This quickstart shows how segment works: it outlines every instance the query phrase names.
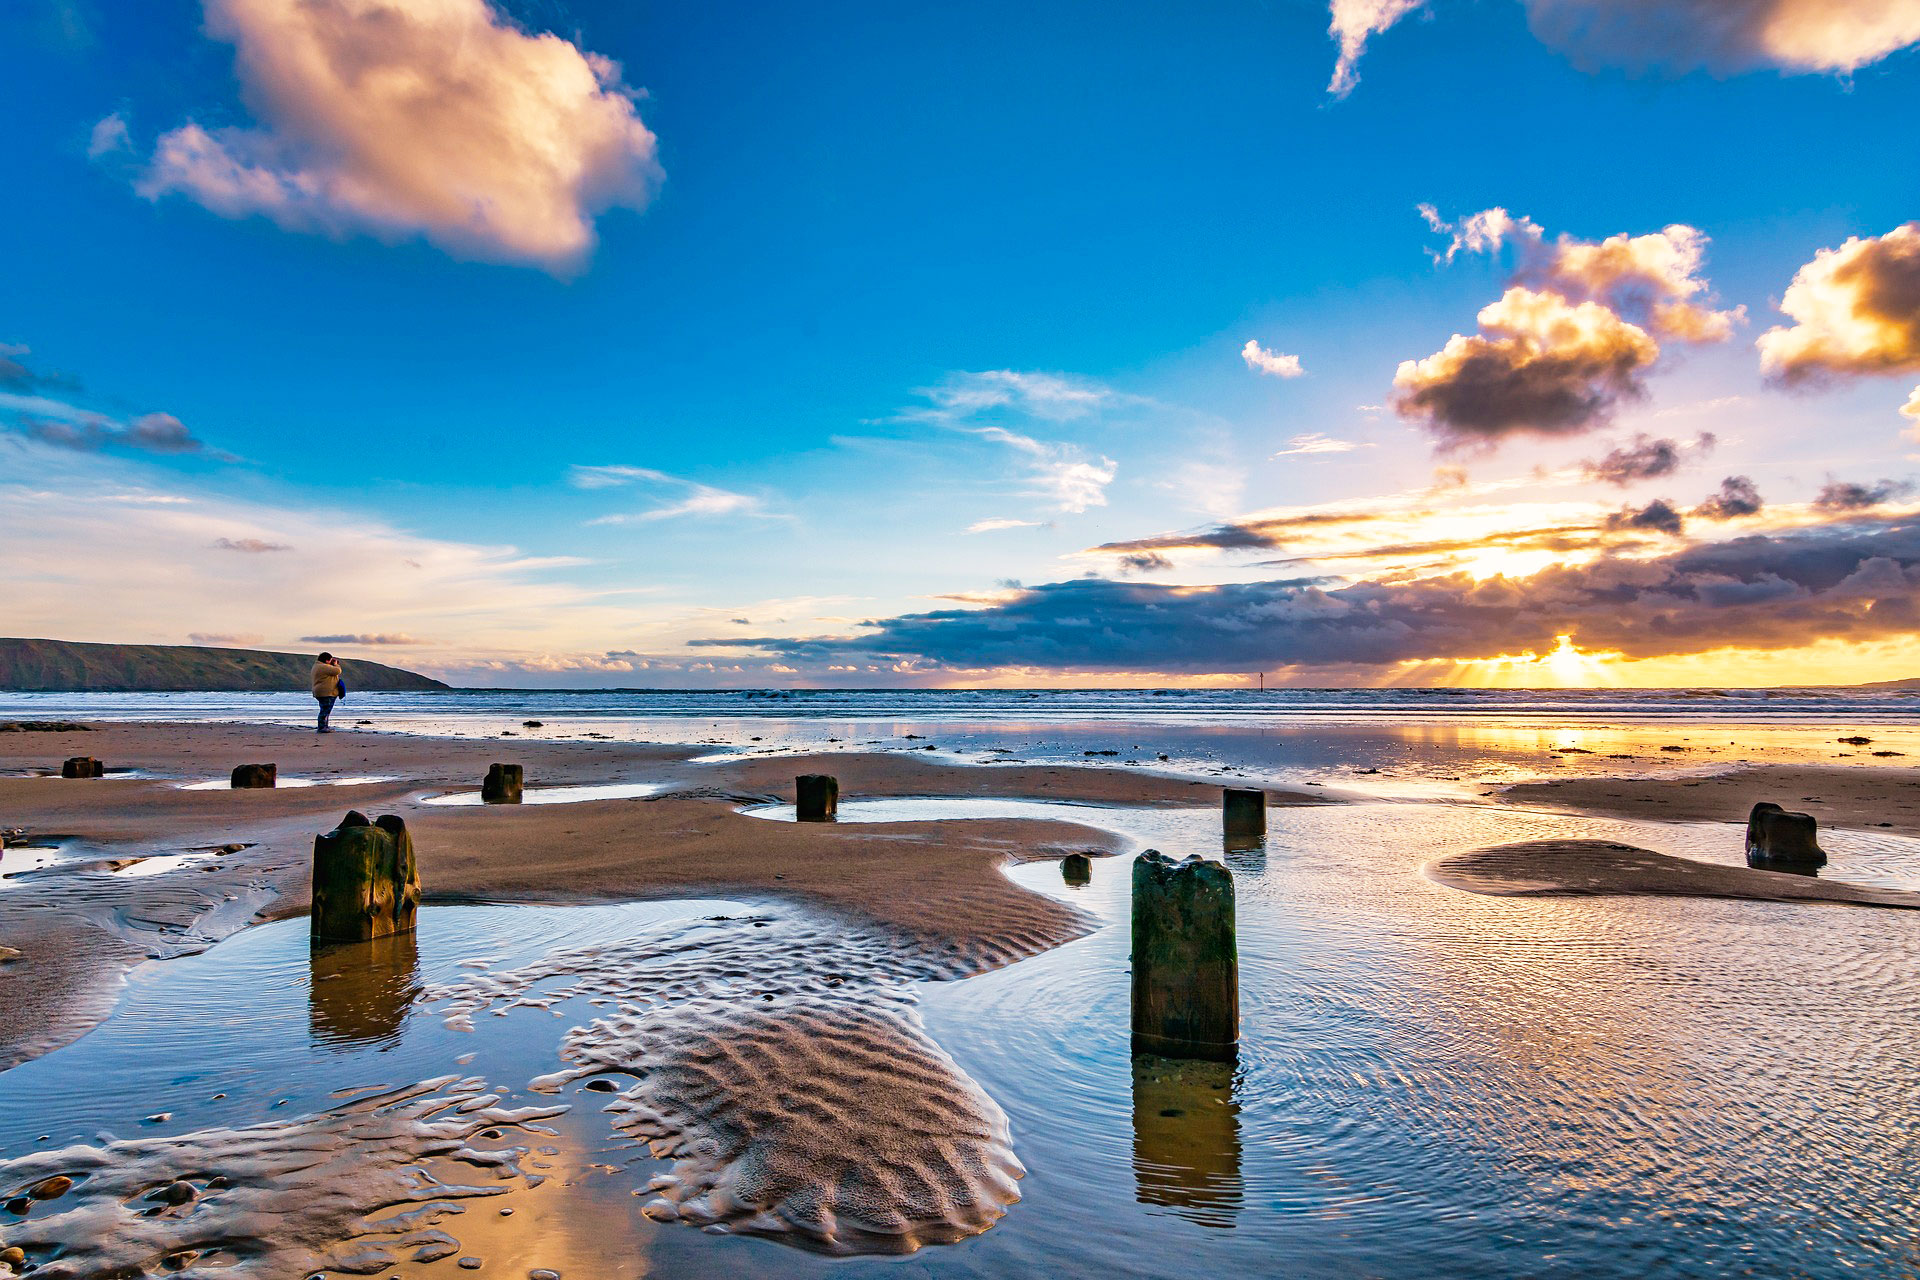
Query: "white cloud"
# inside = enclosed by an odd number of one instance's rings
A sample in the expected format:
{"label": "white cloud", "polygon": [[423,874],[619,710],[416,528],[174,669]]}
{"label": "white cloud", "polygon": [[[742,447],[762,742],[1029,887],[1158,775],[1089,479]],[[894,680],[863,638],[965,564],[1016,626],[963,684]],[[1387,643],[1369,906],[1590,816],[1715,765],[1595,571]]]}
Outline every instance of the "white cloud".
{"label": "white cloud", "polygon": [[1920,0],[1526,0],[1530,25],[1541,40],[1565,52],[1584,68],[1613,67],[1681,72],[1702,67],[1726,73],[1768,66],[1791,72],[1849,73],[1920,41]]}
{"label": "white cloud", "polygon": [[191,121],[163,135],[137,190],[151,200],[178,191],[224,217],[266,216],[289,231],[364,232],[391,239],[417,234],[458,255],[565,270],[579,266],[595,244],[594,219],[609,207],[643,208],[659,178],[654,135],[641,122],[617,64],[553,34],[526,34],[483,0],[206,0],[208,33],[235,46],[242,94],[261,127],[207,129]]}
{"label": "white cloud", "polygon": [[1299,377],[1305,372],[1299,356],[1270,350],[1262,347],[1257,340],[1249,339],[1241,350],[1242,358],[1249,367],[1259,373],[1287,379]]}
{"label": "white cloud", "polygon": [[1331,0],[1329,33],[1339,42],[1339,57],[1327,91],[1344,98],[1358,83],[1357,64],[1370,37],[1385,32],[1407,14],[1420,7],[1425,0]]}
{"label": "white cloud", "polygon": [[972,534],[1016,528],[1045,527],[1051,522],[1024,520],[1008,518],[989,518],[974,522],[963,531],[968,534]]}
{"label": "white cloud", "polygon": [[1822,249],[1795,274],[1778,307],[1796,323],[1769,329],[1757,339],[1763,373],[1788,383],[1831,378],[1895,373],[1920,369],[1920,222],[1910,222],[1880,237],[1851,237],[1837,249]]}
{"label": "white cloud", "polygon": [[938,386],[920,389],[915,393],[929,400],[932,406],[908,409],[899,416],[907,420],[955,421],[996,409],[1006,409],[1030,417],[1051,421],[1063,421],[1082,417],[1127,398],[1100,383],[1058,374],[1005,370],[956,373]]}
{"label": "white cloud", "polygon": [[1365,446],[1355,442],[1334,438],[1321,433],[1308,433],[1292,437],[1287,448],[1270,455],[1274,458],[1294,455],[1337,454],[1353,451]]}
{"label": "white cloud", "polygon": [[91,129],[87,153],[89,158],[98,160],[108,155],[128,151],[132,146],[127,124],[123,116],[117,112],[98,121]]}
{"label": "white cloud", "polygon": [[591,466],[577,465],[571,469],[570,480],[576,487],[593,490],[634,485],[662,490],[670,497],[660,505],[638,513],[617,513],[587,521],[591,526],[652,522],[684,516],[764,516],[768,514],[761,498],[722,489],[653,469],[620,465]]}
{"label": "white cloud", "polygon": [[1105,488],[1116,478],[1118,464],[1111,458],[1088,455],[1075,445],[1045,442],[997,427],[965,428],[986,439],[1008,446],[1027,457],[1029,467],[1029,478],[1034,485],[1030,495],[1043,498],[1064,512],[1079,514],[1094,506],[1106,506]]}
{"label": "white cloud", "polygon": [[1900,410],[1901,414],[1911,420],[1915,424],[1909,433],[1915,440],[1920,440],[1920,386],[1917,386],[1910,397]]}

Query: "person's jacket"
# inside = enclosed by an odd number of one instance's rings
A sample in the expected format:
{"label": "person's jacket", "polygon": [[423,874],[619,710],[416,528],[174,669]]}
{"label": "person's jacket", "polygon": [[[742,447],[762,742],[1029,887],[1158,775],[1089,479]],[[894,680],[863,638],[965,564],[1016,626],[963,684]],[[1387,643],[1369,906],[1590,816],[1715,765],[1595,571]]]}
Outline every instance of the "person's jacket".
{"label": "person's jacket", "polygon": [[317,662],[313,668],[312,679],[312,691],[315,698],[336,698],[340,696],[341,667],[333,663]]}

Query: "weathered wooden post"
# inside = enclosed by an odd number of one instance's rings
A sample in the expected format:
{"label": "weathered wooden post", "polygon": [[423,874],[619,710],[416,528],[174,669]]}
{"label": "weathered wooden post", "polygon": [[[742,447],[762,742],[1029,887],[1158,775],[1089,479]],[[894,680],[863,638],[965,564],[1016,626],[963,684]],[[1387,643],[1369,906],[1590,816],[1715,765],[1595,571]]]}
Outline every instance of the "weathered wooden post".
{"label": "weathered wooden post", "polygon": [[796,818],[801,821],[832,821],[836,819],[839,788],[837,780],[833,775],[814,774],[797,776],[796,781]]}
{"label": "weathered wooden post", "polygon": [[1749,866],[1762,869],[1810,870],[1826,864],[1829,859],[1816,840],[1817,824],[1815,818],[1809,814],[1784,810],[1779,804],[1760,802],[1751,811],[1745,839],[1745,853]]}
{"label": "weathered wooden post", "polygon": [[230,784],[232,789],[250,789],[273,788],[277,787],[277,765],[273,763],[245,764],[237,766],[232,770]]}
{"label": "weathered wooden post", "polygon": [[1225,865],[1193,856],[1179,863],[1152,849],[1135,858],[1132,876],[1132,1051],[1176,1058],[1230,1061],[1235,1058],[1238,1035],[1237,951],[1233,882]]}
{"label": "weathered wooden post", "polygon": [[1224,788],[1222,794],[1223,827],[1226,837],[1245,839],[1263,837],[1266,831],[1266,792],[1258,789]]}
{"label": "weathered wooden post", "polygon": [[1062,859],[1061,866],[1064,881],[1068,884],[1078,886],[1090,883],[1091,875],[1091,861],[1087,854],[1081,853],[1069,853]]}
{"label": "weathered wooden post", "polygon": [[65,779],[82,778],[99,778],[105,776],[105,766],[97,757],[71,757],[62,762],[61,777]]}
{"label": "weathered wooden post", "polygon": [[388,814],[373,822],[357,811],[350,811],[335,830],[316,837],[312,879],[311,937],[316,941],[361,941],[414,930],[420,893],[413,843],[402,819]]}
{"label": "weathered wooden post", "polygon": [[524,768],[519,764],[493,763],[481,785],[482,801],[489,804],[522,804]]}

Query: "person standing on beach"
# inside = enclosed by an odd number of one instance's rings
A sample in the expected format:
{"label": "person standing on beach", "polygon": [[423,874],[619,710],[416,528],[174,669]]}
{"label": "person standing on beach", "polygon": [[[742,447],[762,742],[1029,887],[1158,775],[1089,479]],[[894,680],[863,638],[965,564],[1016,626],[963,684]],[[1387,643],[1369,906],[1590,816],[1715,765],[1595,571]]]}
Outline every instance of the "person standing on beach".
{"label": "person standing on beach", "polygon": [[319,656],[312,673],[312,693],[318,704],[317,733],[332,733],[329,721],[332,709],[342,693],[341,677],[343,669],[330,653],[323,652]]}

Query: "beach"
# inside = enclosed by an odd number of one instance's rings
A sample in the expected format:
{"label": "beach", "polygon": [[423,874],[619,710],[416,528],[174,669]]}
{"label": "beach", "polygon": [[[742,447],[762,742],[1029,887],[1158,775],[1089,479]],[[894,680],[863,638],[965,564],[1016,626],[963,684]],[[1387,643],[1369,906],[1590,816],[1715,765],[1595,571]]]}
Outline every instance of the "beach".
{"label": "beach", "polygon": [[[1809,1065],[1862,1018],[1900,1052],[1904,980],[1920,900],[1920,770],[1835,738],[1872,736],[1882,751],[1911,745],[1913,729],[1673,724],[1216,727],[1146,720],[871,725],[736,721],[617,739],[604,720],[473,718],[450,734],[389,721],[322,736],[286,723],[96,719],[80,732],[0,733],[0,822],[26,838],[0,855],[0,1192],[55,1168],[91,1169],[63,1217],[59,1199],[0,1222],[0,1239],[40,1252],[46,1275],[95,1275],[120,1264],[277,1268],[569,1265],[573,1275],[858,1270],[917,1249],[938,1274],[1117,1263],[1093,1238],[1044,1244],[1032,1233],[1050,1212],[1083,1222],[1105,1185],[1101,1133],[1131,1133],[1126,1203],[1218,1242],[1223,1224],[1251,1247],[1284,1222],[1257,1191],[1280,1177],[1286,1201],[1381,1218],[1465,1266],[1487,1262],[1448,1215],[1498,1216],[1505,1177],[1537,1177],[1514,1153],[1447,1191],[1439,1174],[1460,1155],[1424,1147],[1452,1096],[1474,1119],[1447,1120],[1470,1149],[1540,1123],[1597,1126],[1577,1159],[1623,1152],[1617,1118],[1567,1092],[1644,1088],[1652,1071],[1664,1101],[1640,1117],[1677,1156],[1671,1175],[1718,1184],[1737,1175],[1731,1139],[1655,1024],[1677,990],[1645,977],[1650,958],[1725,992],[1688,1015],[1705,1021],[1686,1056],[1722,1051],[1788,1017]],[[1125,982],[1125,863],[1149,845],[1224,859],[1239,881],[1249,1042],[1237,1072],[1129,1065],[1114,981]],[[418,943],[307,956],[304,933],[313,838],[350,810],[403,816],[418,851],[423,915]],[[1745,811],[1761,798],[1817,815],[1834,862],[1817,881],[1747,870],[1739,857]],[[195,1212],[88,1253],[74,1233],[116,1222],[110,1206],[179,1180],[182,1162],[232,1168],[235,1187],[195,1185]],[[487,1183],[435,1182],[440,1209],[396,1236],[387,1223],[419,1171],[488,1133],[504,1144]],[[1546,1230],[1521,1230],[1515,1259],[1623,1207],[1611,1179],[1556,1202]],[[224,1032],[246,1084],[215,1088],[227,1050],[171,1024],[217,988],[259,972],[282,976],[224,996]],[[329,1216],[286,1218],[338,1175],[312,1152],[382,1151],[373,1176]],[[1256,847],[1221,845],[1218,810],[1223,782],[1267,791],[1271,831]],[[1349,1236],[1310,1235],[1302,1272],[1412,1273]],[[1308,1153],[1383,1177],[1396,1161],[1440,1162],[1393,1189],[1314,1191]],[[833,774],[845,807],[836,823],[790,820],[796,774]],[[1763,987],[1823,960],[1860,979],[1831,976],[1768,1016],[1753,964],[1771,967]],[[528,803],[482,807],[478,779],[495,760],[524,765]],[[54,1078],[126,1078],[125,1095],[55,1100]],[[292,1041],[269,1031],[277,981],[304,992]],[[114,771],[99,780],[40,776],[69,755],[96,755]],[[228,790],[236,763],[275,762],[275,790]],[[1543,973],[1616,986],[1622,1003],[1604,1008]],[[1848,1171],[1840,1192],[1876,1206],[1894,1187]],[[1063,885],[1057,863],[1067,852],[1093,855],[1089,887]],[[185,1090],[141,1058],[178,1041]],[[1771,1060],[1743,1085],[1754,1098],[1796,1073]],[[505,1195],[514,1214],[453,1212],[474,1195]],[[308,1154],[248,1167],[254,1144]],[[1178,1274],[1158,1243],[1139,1274]],[[368,1112],[338,1100],[416,1091]],[[1063,1125],[1092,1145],[1066,1158]]]}

